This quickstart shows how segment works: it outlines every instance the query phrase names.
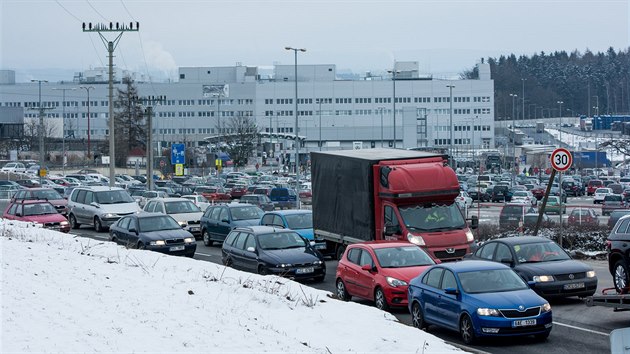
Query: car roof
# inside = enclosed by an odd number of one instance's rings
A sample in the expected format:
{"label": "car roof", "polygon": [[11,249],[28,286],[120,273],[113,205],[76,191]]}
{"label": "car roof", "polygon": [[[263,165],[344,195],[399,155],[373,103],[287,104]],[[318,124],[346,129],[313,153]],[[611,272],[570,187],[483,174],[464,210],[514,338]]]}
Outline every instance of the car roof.
{"label": "car roof", "polygon": [[362,246],[366,246],[373,249],[378,249],[396,247],[417,246],[409,242],[389,240],[379,240],[377,241],[371,241],[356,243],[349,245],[348,247]]}
{"label": "car roof", "polygon": [[51,204],[48,200],[44,199],[27,199],[23,200],[17,200],[12,202],[12,203],[17,204],[42,204],[44,203]]}
{"label": "car roof", "polygon": [[232,230],[234,230],[248,231],[257,234],[264,234],[278,232],[286,232],[284,231],[294,232],[296,232],[290,229],[288,229],[269,226],[257,225],[253,225],[255,226],[237,227]]}
{"label": "car roof", "polygon": [[160,213],[153,212],[149,212],[141,211],[142,212],[132,214],[129,216],[134,216],[138,218],[143,218],[159,216],[164,216],[169,217],[168,215]]}
{"label": "car roof", "polygon": [[114,190],[119,191],[117,190],[123,191],[125,190],[119,187],[101,186],[82,186],[75,189],[85,189],[90,190],[95,192],[106,191]]}
{"label": "car roof", "polygon": [[515,236],[513,237],[507,237],[495,239],[489,241],[487,242],[496,241],[501,241],[508,244],[512,245],[519,244],[534,243],[547,242],[551,242],[553,241],[549,239],[544,237],[538,236]]}
{"label": "car roof", "polygon": [[312,214],[312,210],[304,209],[290,209],[286,210],[281,210],[269,211],[265,214],[269,214],[273,213],[281,215],[287,215],[306,214]]}
{"label": "car roof", "polygon": [[510,269],[510,267],[504,264],[497,262],[481,260],[463,260],[465,261],[451,262],[444,262],[432,267],[441,267],[452,270],[457,273],[459,272],[478,271],[485,270],[506,269]]}
{"label": "car roof", "polygon": [[186,201],[186,202],[190,201],[189,199],[178,197],[167,197],[163,198],[157,198],[156,201],[162,201],[166,203],[167,202],[182,201]]}

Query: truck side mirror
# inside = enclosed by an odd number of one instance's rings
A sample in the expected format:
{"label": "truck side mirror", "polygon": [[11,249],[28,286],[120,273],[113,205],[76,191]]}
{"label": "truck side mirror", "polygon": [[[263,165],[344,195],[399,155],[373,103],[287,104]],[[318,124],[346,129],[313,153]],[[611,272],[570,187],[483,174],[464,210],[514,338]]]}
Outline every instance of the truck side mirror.
{"label": "truck side mirror", "polygon": [[384,234],[388,236],[390,236],[396,234],[400,234],[401,232],[400,226],[398,225],[394,225],[387,223],[389,224],[385,224],[384,230]]}
{"label": "truck side mirror", "polygon": [[474,229],[478,228],[479,222],[478,216],[474,215],[472,216],[471,217],[471,223],[470,227],[473,229]]}

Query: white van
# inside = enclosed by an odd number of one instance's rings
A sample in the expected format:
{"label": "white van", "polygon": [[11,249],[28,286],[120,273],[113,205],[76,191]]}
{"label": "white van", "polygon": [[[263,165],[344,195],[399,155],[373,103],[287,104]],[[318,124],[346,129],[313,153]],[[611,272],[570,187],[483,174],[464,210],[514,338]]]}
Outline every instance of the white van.
{"label": "white van", "polygon": [[116,187],[98,186],[92,186],[88,187],[77,187],[71,193],[68,199],[68,219],[72,228],[75,229],[79,228],[81,224],[93,225],[97,232],[102,232],[123,216],[133,214],[141,211],[140,207],[127,191],[121,188]]}

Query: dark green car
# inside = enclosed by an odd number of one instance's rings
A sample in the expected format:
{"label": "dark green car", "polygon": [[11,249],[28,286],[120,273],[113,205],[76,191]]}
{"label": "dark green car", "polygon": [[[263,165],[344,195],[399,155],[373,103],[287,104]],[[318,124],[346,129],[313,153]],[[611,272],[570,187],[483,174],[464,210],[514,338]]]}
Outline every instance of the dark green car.
{"label": "dark green car", "polygon": [[[559,215],[561,209],[560,204],[560,200],[558,196],[549,196],[547,202],[545,209],[545,213],[554,213]],[[562,214],[566,214],[566,204],[562,204]]]}

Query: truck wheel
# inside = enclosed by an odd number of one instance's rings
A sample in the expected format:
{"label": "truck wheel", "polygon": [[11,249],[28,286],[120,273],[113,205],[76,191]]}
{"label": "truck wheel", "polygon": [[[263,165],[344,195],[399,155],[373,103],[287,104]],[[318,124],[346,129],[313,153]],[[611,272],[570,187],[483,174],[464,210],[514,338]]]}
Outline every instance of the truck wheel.
{"label": "truck wheel", "polygon": [[345,251],[346,247],[343,245],[338,245],[336,251],[336,260],[341,260]]}
{"label": "truck wheel", "polygon": [[627,292],[628,282],[628,267],[623,260],[618,260],[615,264],[614,268],[613,277],[615,287],[618,293],[622,293]]}

